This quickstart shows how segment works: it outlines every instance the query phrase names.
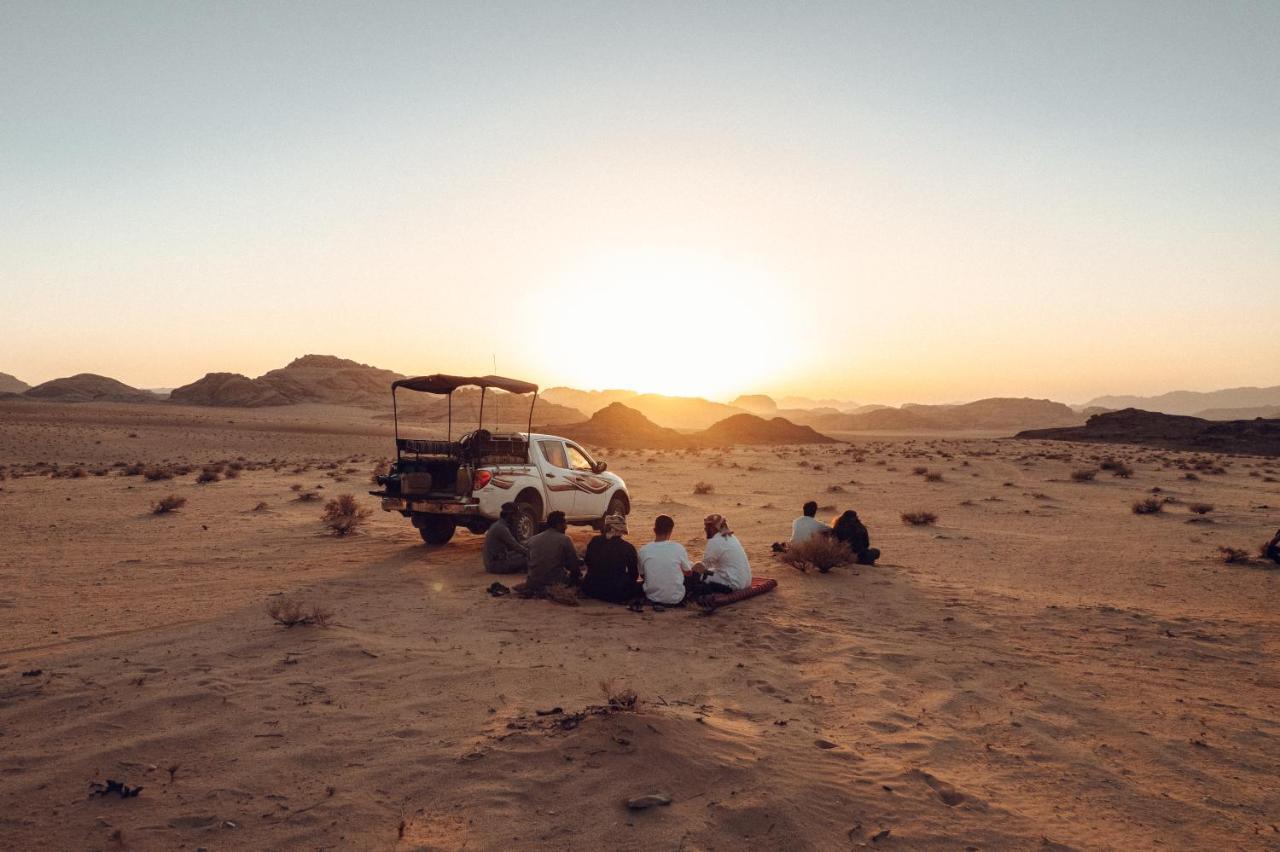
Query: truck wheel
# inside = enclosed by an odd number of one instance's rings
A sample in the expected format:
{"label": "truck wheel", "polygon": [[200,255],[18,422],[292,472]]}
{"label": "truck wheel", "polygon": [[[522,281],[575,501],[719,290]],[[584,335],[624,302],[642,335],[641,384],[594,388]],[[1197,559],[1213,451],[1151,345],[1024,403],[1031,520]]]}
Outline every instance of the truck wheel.
{"label": "truck wheel", "polygon": [[455,531],[455,523],[453,519],[445,515],[426,515],[421,517],[419,531],[424,542],[431,545],[443,545],[450,541]]}
{"label": "truck wheel", "polygon": [[612,515],[627,515],[629,511],[629,504],[625,496],[619,493],[614,495],[610,500],[605,512],[605,517]]}
{"label": "truck wheel", "polygon": [[518,540],[524,541],[537,533],[540,525],[537,506],[530,502],[522,500],[516,503],[515,529],[512,530]]}

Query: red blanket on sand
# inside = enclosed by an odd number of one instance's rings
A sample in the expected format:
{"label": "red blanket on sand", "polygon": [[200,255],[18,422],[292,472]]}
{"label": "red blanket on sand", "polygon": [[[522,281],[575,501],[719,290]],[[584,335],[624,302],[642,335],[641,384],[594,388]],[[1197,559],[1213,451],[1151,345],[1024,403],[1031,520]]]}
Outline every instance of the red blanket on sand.
{"label": "red blanket on sand", "polygon": [[757,577],[752,580],[751,584],[748,588],[733,592],[712,594],[697,598],[694,602],[705,608],[716,608],[727,605],[769,592],[777,587],[777,581],[772,578]]}

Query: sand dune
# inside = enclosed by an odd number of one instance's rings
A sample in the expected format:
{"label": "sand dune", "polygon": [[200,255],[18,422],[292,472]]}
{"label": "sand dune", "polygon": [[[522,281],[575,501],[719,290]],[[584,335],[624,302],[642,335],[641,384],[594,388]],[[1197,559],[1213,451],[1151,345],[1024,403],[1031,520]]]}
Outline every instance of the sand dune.
{"label": "sand dune", "polygon": [[[390,444],[378,424],[338,409],[216,411],[183,407],[77,406],[70,421],[45,404],[0,404],[0,508],[6,520],[0,551],[0,845],[10,848],[798,849],[1273,848],[1279,843],[1277,570],[1220,563],[1218,545],[1252,544],[1273,533],[1280,496],[1273,460],[1220,456],[1221,473],[1185,480],[1179,453],[1051,442],[896,438],[843,445],[671,453],[631,451],[606,456],[634,493],[633,539],[644,541],[646,520],[661,510],[675,514],[678,538],[700,553],[696,520],[713,508],[729,515],[760,574],[779,577],[778,591],[707,616],[683,610],[638,613],[589,602],[577,608],[486,595],[478,538],[461,532],[448,547],[428,550],[401,517],[377,512],[363,532],[342,540],[322,534],[317,502],[299,502],[293,488],[362,494],[370,467]],[[880,566],[802,575],[771,559],[769,543],[785,536],[798,503],[811,496],[835,510],[857,507],[885,555]],[[239,477],[198,486],[192,473],[158,483],[123,474],[112,460],[202,464],[244,456]],[[279,628],[264,613],[264,605],[282,594],[326,604],[336,613],[329,628]],[[1135,475],[1073,483],[1069,473],[1118,452]],[[1173,501],[1157,516],[1134,516],[1128,504],[1158,487]],[[88,797],[91,780],[143,786],[137,798]],[[924,507],[941,515],[935,527],[904,527],[898,513]],[[103,476],[37,475],[54,464],[107,467]],[[150,515],[151,503],[171,492],[189,501],[173,515]],[[631,688],[640,698],[636,710],[607,710],[608,696]],[[657,792],[671,805],[630,812],[625,800]],[[1215,505],[1204,517],[1185,511],[1192,501]],[[713,482],[713,494],[693,494],[697,479]]]}

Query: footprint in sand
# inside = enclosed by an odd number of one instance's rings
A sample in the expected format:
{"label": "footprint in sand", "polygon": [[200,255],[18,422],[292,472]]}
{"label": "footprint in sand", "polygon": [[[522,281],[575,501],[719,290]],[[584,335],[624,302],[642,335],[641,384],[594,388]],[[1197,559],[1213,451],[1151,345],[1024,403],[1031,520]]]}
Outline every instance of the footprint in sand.
{"label": "footprint in sand", "polygon": [[951,785],[939,779],[927,772],[919,772],[920,776],[925,782],[938,796],[941,801],[949,807],[958,806],[967,800],[967,796],[957,790]]}

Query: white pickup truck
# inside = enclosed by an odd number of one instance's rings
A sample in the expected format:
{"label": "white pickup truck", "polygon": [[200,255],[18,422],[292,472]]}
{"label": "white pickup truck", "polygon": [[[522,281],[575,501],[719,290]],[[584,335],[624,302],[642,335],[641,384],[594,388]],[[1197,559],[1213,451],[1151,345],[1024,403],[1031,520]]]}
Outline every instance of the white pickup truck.
{"label": "white pickup truck", "polygon": [[[495,376],[465,377],[438,374],[398,380],[391,385],[396,429],[396,461],[387,475],[377,477],[381,490],[369,492],[381,499],[382,508],[409,517],[425,542],[435,545],[448,543],[459,525],[476,534],[483,533],[498,516],[502,503],[513,502],[518,511],[515,535],[524,539],[536,532],[551,511],[563,511],[571,524],[598,525],[607,514],[628,514],[631,506],[624,481],[577,444],[565,438],[531,432],[532,412],[538,389],[534,384]],[[401,389],[449,396],[449,432],[446,441],[401,438],[396,392]],[[483,429],[484,394],[491,388],[515,394],[533,394],[530,410],[530,432],[493,432]],[[480,387],[480,426],[456,440],[452,439],[452,392],[463,386]]]}

